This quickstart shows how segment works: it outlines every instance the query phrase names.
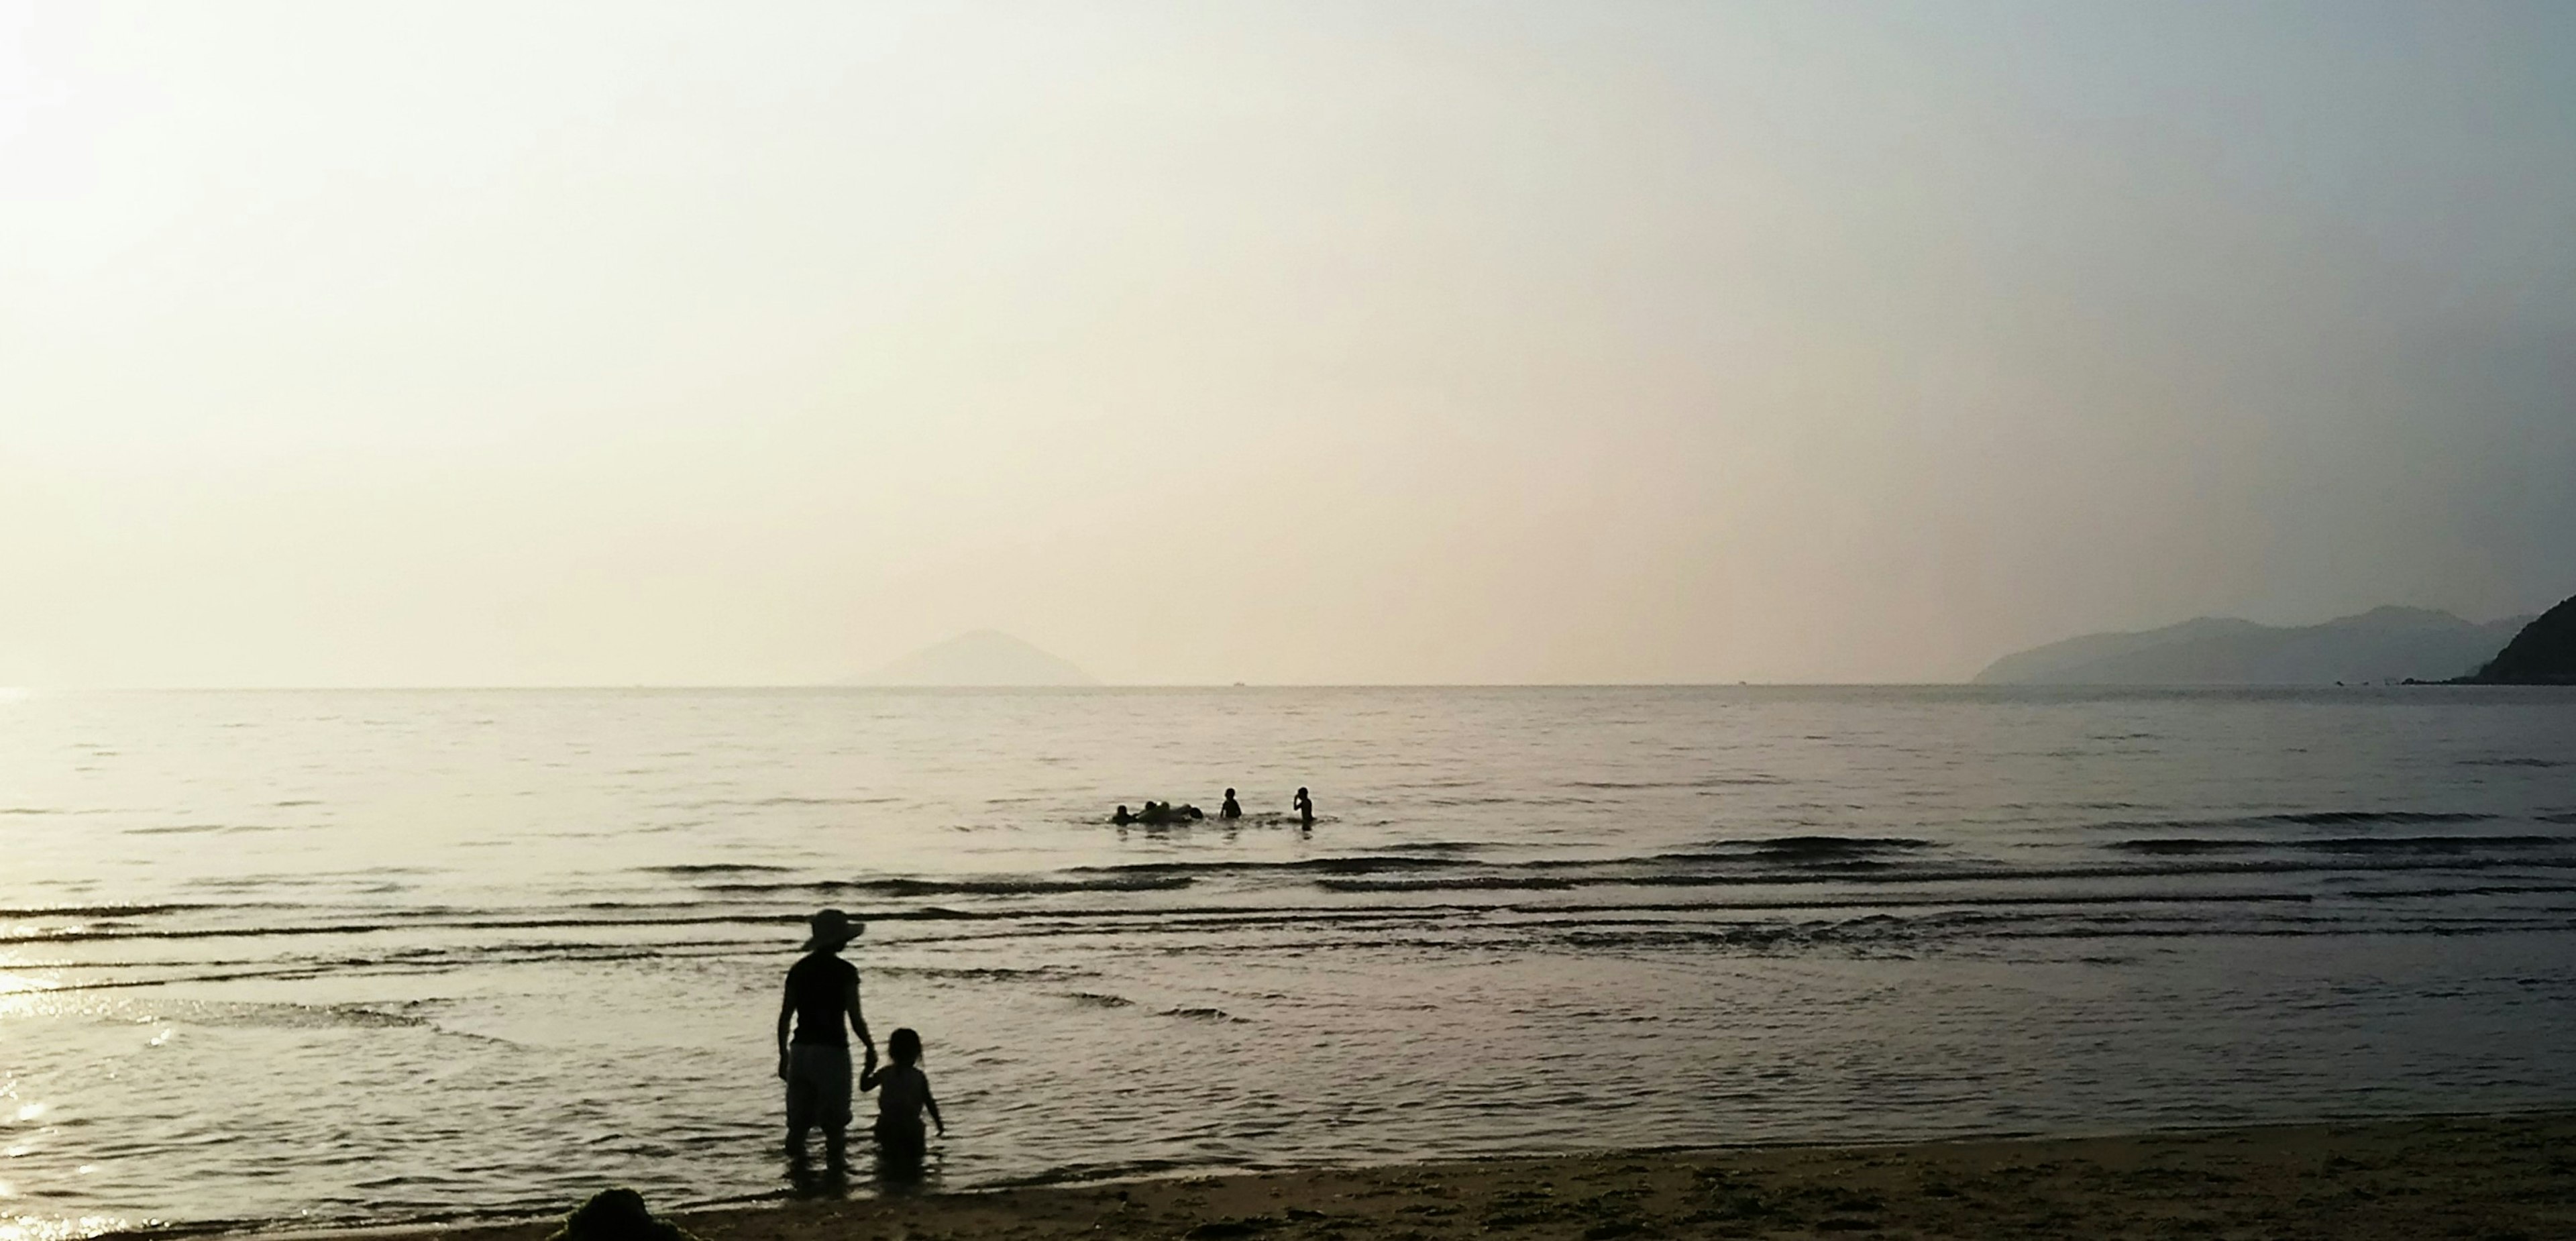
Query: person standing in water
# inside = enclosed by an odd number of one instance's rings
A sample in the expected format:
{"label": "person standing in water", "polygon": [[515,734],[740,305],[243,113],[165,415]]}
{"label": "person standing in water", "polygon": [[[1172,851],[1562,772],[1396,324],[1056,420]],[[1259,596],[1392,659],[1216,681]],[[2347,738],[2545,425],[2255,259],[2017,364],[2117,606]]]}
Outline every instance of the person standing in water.
{"label": "person standing in water", "polygon": [[1301,825],[1312,826],[1316,821],[1314,804],[1307,788],[1301,785],[1296,792],[1292,804],[1298,814]]}
{"label": "person standing in water", "polygon": [[1234,820],[1242,817],[1242,811],[1237,798],[1235,788],[1226,788],[1220,812],[1221,819]]}
{"label": "person standing in water", "polygon": [[780,1077],[786,1084],[787,1153],[791,1160],[803,1163],[808,1130],[818,1125],[823,1129],[828,1166],[836,1170],[845,1167],[845,1132],[851,1117],[852,1073],[844,1020],[866,1047],[866,1069],[873,1070],[877,1052],[862,1014],[857,970],[837,954],[865,928],[838,909],[824,909],[811,916],[804,956],[788,971],[777,1026]]}
{"label": "person standing in water", "polygon": [[910,1028],[898,1028],[889,1037],[888,1053],[893,1063],[881,1071],[872,1066],[860,1078],[861,1091],[877,1091],[879,1108],[873,1131],[878,1142],[881,1159],[892,1165],[892,1170],[908,1170],[922,1160],[926,1144],[921,1115],[925,1110],[944,1138],[944,1124],[925,1074],[918,1066],[923,1050],[918,1034]]}

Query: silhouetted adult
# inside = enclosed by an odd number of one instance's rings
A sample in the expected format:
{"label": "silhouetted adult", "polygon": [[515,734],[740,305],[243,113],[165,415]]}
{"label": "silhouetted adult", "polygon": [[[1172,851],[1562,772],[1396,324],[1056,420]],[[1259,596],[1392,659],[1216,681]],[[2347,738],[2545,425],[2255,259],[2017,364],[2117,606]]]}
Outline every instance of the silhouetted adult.
{"label": "silhouetted adult", "polygon": [[1312,826],[1316,820],[1314,804],[1307,788],[1302,786],[1296,792],[1292,804],[1298,813],[1301,825]]}
{"label": "silhouetted adult", "polygon": [[1239,819],[1243,815],[1234,788],[1226,788],[1220,811],[1221,818],[1228,820]]}
{"label": "silhouetted adult", "polygon": [[786,1082],[787,1154],[796,1162],[805,1159],[807,1132],[818,1124],[824,1131],[827,1162],[834,1170],[845,1167],[845,1132],[851,1117],[852,1075],[844,1019],[866,1047],[866,1067],[873,1068],[877,1051],[862,1014],[857,970],[837,954],[865,929],[840,910],[826,908],[811,916],[804,955],[788,972],[777,1027],[780,1077]]}

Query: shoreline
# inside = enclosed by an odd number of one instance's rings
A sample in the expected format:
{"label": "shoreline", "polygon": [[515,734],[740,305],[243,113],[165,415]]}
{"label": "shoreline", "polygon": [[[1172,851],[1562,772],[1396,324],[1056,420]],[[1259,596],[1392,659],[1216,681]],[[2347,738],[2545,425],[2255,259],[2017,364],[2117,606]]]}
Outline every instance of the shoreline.
{"label": "shoreline", "polygon": [[[2181,1130],[2094,1137],[2004,1137],[1887,1144],[1656,1148],[939,1192],[878,1193],[861,1160],[844,1197],[811,1197],[661,1215],[706,1241],[937,1241],[945,1238],[1006,1237],[1018,1241],[1135,1236],[1207,1241],[1259,1237],[1267,1241],[1445,1241],[1450,1238],[1824,1237],[2177,1236],[2326,1237],[2396,1241],[2455,1235],[2484,1241],[2576,1235],[2576,1111],[2399,1118]],[[558,1216],[533,1220],[231,1233],[258,1238],[376,1237],[444,1241],[541,1241],[562,1223]]]}

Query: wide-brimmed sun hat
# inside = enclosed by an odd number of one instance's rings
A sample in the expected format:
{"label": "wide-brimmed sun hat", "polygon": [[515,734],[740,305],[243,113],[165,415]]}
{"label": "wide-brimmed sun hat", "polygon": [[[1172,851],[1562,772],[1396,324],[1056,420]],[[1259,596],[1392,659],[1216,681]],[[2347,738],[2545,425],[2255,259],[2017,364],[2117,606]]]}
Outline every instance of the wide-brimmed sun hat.
{"label": "wide-brimmed sun hat", "polygon": [[801,949],[807,951],[841,947],[859,935],[864,931],[864,924],[853,922],[844,911],[833,908],[827,908],[818,911],[809,918],[810,936]]}

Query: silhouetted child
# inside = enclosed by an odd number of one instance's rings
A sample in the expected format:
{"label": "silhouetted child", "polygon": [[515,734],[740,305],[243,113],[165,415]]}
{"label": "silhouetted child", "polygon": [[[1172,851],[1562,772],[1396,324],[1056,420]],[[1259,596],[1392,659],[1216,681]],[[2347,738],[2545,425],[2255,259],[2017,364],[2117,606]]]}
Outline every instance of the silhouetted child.
{"label": "silhouetted child", "polygon": [[1224,793],[1224,797],[1220,812],[1221,817],[1226,820],[1234,820],[1242,817],[1242,811],[1237,798],[1235,789],[1227,788]]}
{"label": "silhouetted child", "polygon": [[925,1074],[918,1066],[923,1047],[917,1032],[905,1027],[890,1034],[886,1048],[892,1063],[882,1069],[870,1068],[861,1077],[860,1090],[878,1092],[878,1113],[874,1128],[882,1159],[899,1164],[918,1163],[926,1146],[922,1118],[925,1109],[943,1137],[945,1127]]}

